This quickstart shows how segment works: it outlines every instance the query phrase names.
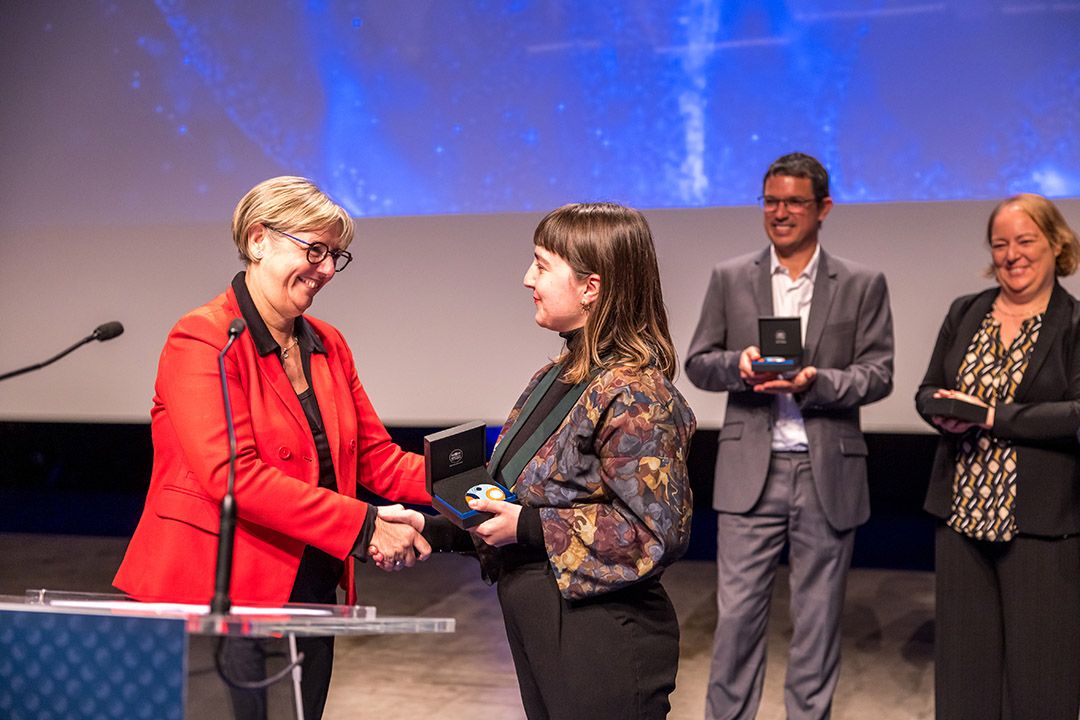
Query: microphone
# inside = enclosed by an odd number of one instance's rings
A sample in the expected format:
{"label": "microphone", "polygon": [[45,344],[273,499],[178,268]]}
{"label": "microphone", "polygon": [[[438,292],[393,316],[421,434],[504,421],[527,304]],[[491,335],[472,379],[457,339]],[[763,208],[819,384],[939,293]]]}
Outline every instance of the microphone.
{"label": "microphone", "polygon": [[103,342],[121,335],[124,331],[123,325],[119,322],[115,321],[111,321],[98,326],[91,335],[92,338]]}
{"label": "microphone", "polygon": [[235,463],[237,454],[234,424],[225,370],[224,359],[230,348],[246,328],[244,320],[237,318],[230,323],[228,330],[228,340],[218,356],[219,375],[223,394],[225,415],[229,445],[229,462],[226,491],[220,505],[220,521],[218,551],[215,575],[215,591],[209,607],[212,615],[227,615],[231,607],[230,592],[237,509],[234,492],[235,474]]}
{"label": "microphone", "polygon": [[[229,441],[229,465],[226,491],[220,505],[220,525],[217,564],[215,576],[215,590],[210,606],[211,615],[220,617],[228,614],[231,608],[230,591],[237,508],[234,494],[236,450],[235,430],[227,384],[224,363],[225,356],[235,341],[246,329],[244,321],[238,318],[229,323],[228,340],[218,357],[220,379],[223,393],[225,414]],[[226,638],[223,634],[218,641],[217,649],[214,655],[215,666],[220,677],[231,687],[244,690],[260,690],[268,687],[285,677],[291,672],[297,674],[299,665],[304,661],[304,653],[295,653],[295,644],[290,637],[290,644],[294,652],[294,660],[274,675],[261,681],[247,682],[229,677],[224,668],[224,642]],[[223,617],[219,622],[224,625]]]}
{"label": "microphone", "polygon": [[0,375],[0,381],[42,368],[55,362],[85,344],[94,340],[105,341],[118,336],[124,332],[123,325],[117,321],[111,321],[98,326],[92,333],[51,358],[42,362]]}

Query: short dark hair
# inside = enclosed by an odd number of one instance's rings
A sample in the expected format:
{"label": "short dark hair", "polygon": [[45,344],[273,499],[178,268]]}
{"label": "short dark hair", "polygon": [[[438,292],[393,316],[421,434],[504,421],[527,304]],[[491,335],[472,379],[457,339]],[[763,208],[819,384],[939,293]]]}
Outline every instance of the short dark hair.
{"label": "short dark hair", "polygon": [[829,189],[829,176],[827,170],[816,158],[800,152],[785,154],[773,162],[769,167],[763,179],[763,185],[770,177],[779,176],[786,176],[810,179],[815,199],[819,202],[830,196]]}

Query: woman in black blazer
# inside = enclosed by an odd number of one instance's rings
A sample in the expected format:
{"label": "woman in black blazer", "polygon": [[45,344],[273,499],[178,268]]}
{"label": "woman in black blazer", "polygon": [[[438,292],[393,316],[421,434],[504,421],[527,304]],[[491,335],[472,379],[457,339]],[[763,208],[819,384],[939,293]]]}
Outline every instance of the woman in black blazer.
{"label": "woman in black blazer", "polygon": [[[1000,202],[990,216],[986,235],[992,255],[991,272],[999,287],[955,299],[941,328],[929,366],[915,399],[919,413],[941,434],[924,508],[941,519],[936,532],[936,706],[938,718],[983,720],[1001,717],[1076,720],[1080,708],[1080,454],[1080,303],[1058,284],[1056,277],[1072,274],[1080,261],[1080,242],[1052,201],[1025,193]],[[983,418],[941,406],[942,399],[957,401]]]}

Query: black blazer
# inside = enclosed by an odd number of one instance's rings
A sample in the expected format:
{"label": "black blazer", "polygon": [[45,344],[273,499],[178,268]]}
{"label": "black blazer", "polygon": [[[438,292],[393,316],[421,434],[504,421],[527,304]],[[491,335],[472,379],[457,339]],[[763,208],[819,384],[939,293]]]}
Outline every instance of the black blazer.
{"label": "black blazer", "polygon": [[[1018,458],[1016,512],[1018,532],[1052,537],[1080,532],[1080,446],[1077,435],[1080,425],[1080,303],[1056,282],[1027,370],[1011,404],[997,405],[992,435],[1012,442]],[[937,388],[955,389],[956,372],[968,345],[999,292],[998,287],[954,300],[941,328],[927,371],[916,395],[916,407],[927,423],[931,421],[923,406]],[[946,519],[950,515],[958,436],[945,432],[930,423],[941,434],[924,508],[933,515]]]}

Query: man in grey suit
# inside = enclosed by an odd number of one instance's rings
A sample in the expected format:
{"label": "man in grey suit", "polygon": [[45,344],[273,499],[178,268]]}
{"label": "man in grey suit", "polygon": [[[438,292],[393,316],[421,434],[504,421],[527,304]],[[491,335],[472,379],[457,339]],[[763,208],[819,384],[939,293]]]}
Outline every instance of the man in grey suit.
{"label": "man in grey suit", "polygon": [[[893,334],[886,282],[882,274],[826,253],[819,245],[819,229],[832,208],[826,169],[812,157],[797,152],[779,158],[768,169],[763,184],[764,225],[771,247],[715,266],[686,362],[687,377],[701,389],[728,393],[725,421],[720,433],[713,505],[718,512],[717,585],[718,616],[706,708],[708,718],[754,718],[760,701],[765,670],[765,632],[774,575],[783,546],[788,542],[793,633],[785,684],[785,703],[788,719],[828,718],[839,671],[839,623],[856,527],[869,518],[865,443],[859,423],[859,407],[887,396],[892,388]],[[751,363],[759,358],[758,317],[800,316],[804,335],[801,370],[783,375],[755,370]]]}

